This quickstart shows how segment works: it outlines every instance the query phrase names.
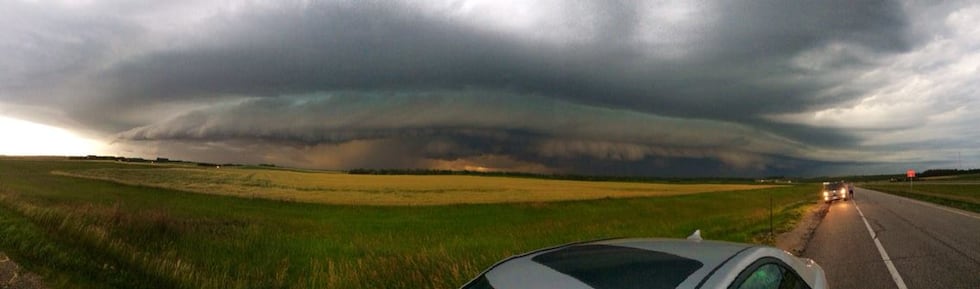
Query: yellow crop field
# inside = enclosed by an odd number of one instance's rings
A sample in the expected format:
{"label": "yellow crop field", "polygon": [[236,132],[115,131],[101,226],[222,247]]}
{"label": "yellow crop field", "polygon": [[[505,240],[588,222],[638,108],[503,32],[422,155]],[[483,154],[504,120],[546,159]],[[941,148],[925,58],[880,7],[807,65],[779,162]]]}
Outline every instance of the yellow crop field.
{"label": "yellow crop field", "polygon": [[133,166],[135,168],[105,168],[52,172],[61,175],[111,181],[126,184],[147,186],[210,194],[328,204],[400,206],[534,202],[679,195],[709,192],[760,189],[774,186],[768,185],[732,184],[674,184],[618,182],[598,182],[502,177],[452,175],[354,175],[336,172],[305,172],[273,169],[231,168],[167,167],[158,168]]}

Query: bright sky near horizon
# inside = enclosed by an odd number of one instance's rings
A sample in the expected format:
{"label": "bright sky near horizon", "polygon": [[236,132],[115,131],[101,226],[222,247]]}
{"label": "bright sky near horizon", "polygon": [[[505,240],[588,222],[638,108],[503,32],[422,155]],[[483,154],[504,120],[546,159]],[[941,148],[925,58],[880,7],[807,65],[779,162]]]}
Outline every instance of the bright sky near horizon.
{"label": "bright sky near horizon", "polygon": [[0,155],[15,156],[48,155],[80,155],[99,154],[103,152],[104,146],[101,142],[81,137],[64,129],[12,118],[0,116],[0,132],[3,136],[0,146]]}

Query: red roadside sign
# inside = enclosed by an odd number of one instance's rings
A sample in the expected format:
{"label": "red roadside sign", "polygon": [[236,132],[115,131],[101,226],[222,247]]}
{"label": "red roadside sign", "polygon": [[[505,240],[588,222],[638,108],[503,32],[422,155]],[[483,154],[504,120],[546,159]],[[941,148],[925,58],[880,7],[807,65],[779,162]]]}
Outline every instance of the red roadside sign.
{"label": "red roadside sign", "polygon": [[907,177],[911,178],[915,177],[915,171],[911,169],[910,169],[908,170],[907,171]]}

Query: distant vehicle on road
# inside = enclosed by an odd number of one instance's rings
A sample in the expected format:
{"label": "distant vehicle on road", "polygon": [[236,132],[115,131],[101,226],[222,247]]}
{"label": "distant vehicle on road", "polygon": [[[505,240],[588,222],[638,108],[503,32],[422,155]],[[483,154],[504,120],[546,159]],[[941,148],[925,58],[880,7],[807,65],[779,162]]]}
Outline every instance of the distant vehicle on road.
{"label": "distant vehicle on road", "polygon": [[583,289],[730,288],[786,288],[799,289],[810,288],[819,289],[828,288],[823,269],[812,260],[796,257],[787,252],[767,246],[711,241],[702,241],[698,232],[688,240],[672,239],[616,239],[570,244],[531,252],[509,258],[497,263],[466,284],[461,289],[525,289],[548,288]]}
{"label": "distant vehicle on road", "polygon": [[854,191],[849,191],[849,185],[843,182],[823,182],[822,197],[825,203],[830,203],[834,201],[839,200],[847,201],[850,197],[849,193],[851,193]]}

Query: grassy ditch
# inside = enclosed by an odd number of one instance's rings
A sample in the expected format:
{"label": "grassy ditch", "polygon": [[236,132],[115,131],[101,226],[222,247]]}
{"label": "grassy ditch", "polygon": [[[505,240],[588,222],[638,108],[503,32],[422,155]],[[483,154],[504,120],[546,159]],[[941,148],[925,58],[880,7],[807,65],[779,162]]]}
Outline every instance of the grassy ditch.
{"label": "grassy ditch", "polygon": [[13,160],[0,160],[0,247],[26,268],[44,276],[56,288],[455,288],[496,261],[514,254],[567,242],[620,236],[682,238],[695,229],[701,229],[705,238],[743,242],[765,242],[758,237],[768,232],[770,195],[773,199],[777,232],[786,230],[797,218],[801,207],[814,202],[815,185],[797,185],[761,189],[661,196],[568,201],[408,206],[333,205],[182,192],[168,189],[57,175],[48,172],[121,167],[114,163]]}
{"label": "grassy ditch", "polygon": [[960,209],[980,213],[980,183],[914,183],[911,189],[908,183],[870,183],[862,185],[862,187],[874,190],[893,194],[925,201]]}

